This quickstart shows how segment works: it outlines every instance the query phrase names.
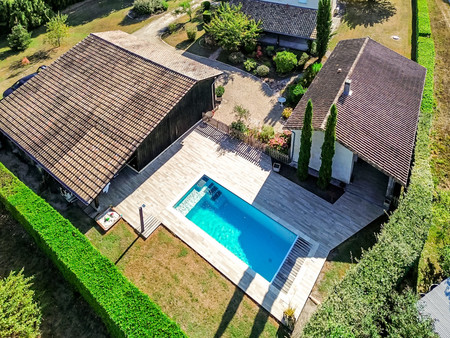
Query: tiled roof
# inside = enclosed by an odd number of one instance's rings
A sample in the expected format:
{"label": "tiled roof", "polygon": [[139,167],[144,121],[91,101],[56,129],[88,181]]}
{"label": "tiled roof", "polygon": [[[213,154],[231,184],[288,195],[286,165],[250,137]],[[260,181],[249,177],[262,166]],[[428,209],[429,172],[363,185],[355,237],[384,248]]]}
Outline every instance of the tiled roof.
{"label": "tiled roof", "polygon": [[268,32],[310,39],[315,39],[316,33],[316,26],[317,10],[313,9],[258,0],[230,0],[230,3],[235,5],[242,4],[242,11],[257,21],[261,19],[263,31]]}
{"label": "tiled roof", "polygon": [[126,162],[139,145],[152,130],[195,84],[196,80],[115,45],[95,35],[91,34],[63,55],[32,79],[0,102],[0,130],[31,156],[62,184],[73,192],[86,203],[90,203]]}
{"label": "tiled roof", "polygon": [[[369,38],[340,41],[322,69],[316,77],[306,93],[294,110],[286,125],[290,130],[301,129],[307,100],[311,99],[313,103],[313,129],[323,129],[332,103],[336,103],[338,110],[338,120],[336,130],[337,141],[377,168],[395,179],[403,185],[407,184],[414,145],[426,69]],[[351,87],[352,94],[348,97],[342,94],[346,77],[352,80]]]}

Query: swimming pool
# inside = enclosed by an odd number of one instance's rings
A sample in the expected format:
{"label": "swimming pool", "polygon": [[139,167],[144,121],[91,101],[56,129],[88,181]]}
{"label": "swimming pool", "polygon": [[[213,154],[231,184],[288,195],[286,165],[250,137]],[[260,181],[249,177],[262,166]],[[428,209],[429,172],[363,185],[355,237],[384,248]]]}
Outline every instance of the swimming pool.
{"label": "swimming pool", "polygon": [[234,194],[207,176],[203,176],[175,205],[174,208],[224,246],[256,272],[270,282],[272,281],[297,238],[295,234]]}

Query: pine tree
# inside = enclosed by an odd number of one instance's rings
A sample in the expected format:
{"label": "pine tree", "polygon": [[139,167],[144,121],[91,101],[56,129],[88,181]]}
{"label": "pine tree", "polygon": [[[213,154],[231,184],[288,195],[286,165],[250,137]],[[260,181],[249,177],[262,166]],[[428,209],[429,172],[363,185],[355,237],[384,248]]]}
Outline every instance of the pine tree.
{"label": "pine tree", "polygon": [[310,99],[307,104],[303,121],[303,126],[302,130],[301,139],[300,149],[298,161],[298,168],[297,172],[299,180],[306,180],[308,176],[308,170],[311,152],[312,138],[313,129],[312,127],[313,105]]}
{"label": "pine tree", "polygon": [[317,52],[319,60],[326,54],[328,47],[329,42],[331,38],[331,28],[332,24],[331,9],[331,0],[320,0],[318,5],[317,22],[317,37],[316,41],[317,47]]}
{"label": "pine tree", "polygon": [[321,154],[321,165],[319,171],[319,178],[317,183],[323,190],[327,187],[331,179],[332,171],[332,162],[335,152],[336,131],[337,115],[337,109],[335,104],[333,104],[330,111],[330,114],[327,120],[323,144]]}

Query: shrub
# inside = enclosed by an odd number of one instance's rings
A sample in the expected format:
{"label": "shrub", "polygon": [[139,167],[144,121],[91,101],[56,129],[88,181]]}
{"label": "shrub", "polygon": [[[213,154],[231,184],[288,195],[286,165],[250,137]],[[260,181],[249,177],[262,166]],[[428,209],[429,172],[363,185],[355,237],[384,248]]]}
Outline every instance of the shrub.
{"label": "shrub", "polygon": [[317,44],[315,40],[308,40],[308,53],[312,56],[317,56]]}
{"label": "shrub", "polygon": [[205,10],[203,13],[203,22],[206,23],[210,23],[211,21],[211,17],[212,15],[210,10]]}
{"label": "shrub", "polygon": [[168,26],[169,33],[172,34],[177,30],[177,24],[175,23],[170,23]]}
{"label": "shrub", "polygon": [[276,71],[279,73],[285,73],[289,72],[293,70],[297,64],[297,58],[295,54],[291,52],[285,51],[281,52],[278,52],[274,58],[273,60],[274,60],[276,67]]}
{"label": "shrub", "polygon": [[66,280],[74,286],[102,319],[112,336],[116,337],[185,336],[176,324],[166,316],[154,302],[149,297],[128,281],[110,260],[100,254],[83,234],[46,202],[22,183],[0,163],[0,200],[16,220],[21,223],[37,244],[49,257],[60,271]]}
{"label": "shrub", "polygon": [[318,186],[324,189],[327,187],[331,179],[332,171],[332,162],[335,152],[336,133],[337,115],[337,109],[335,104],[333,104],[330,109],[330,113],[327,119],[326,126],[324,134],[324,140],[322,145],[321,154],[321,165],[319,171],[319,177],[317,182]]}
{"label": "shrub", "polygon": [[309,66],[308,67],[302,77],[301,84],[302,82],[303,87],[308,88],[314,79],[317,74],[321,69],[322,68],[322,64],[320,63],[314,63]]}
{"label": "shrub", "polygon": [[201,6],[204,12],[205,11],[209,11],[211,6],[211,2],[209,1],[203,1],[201,4]]}
{"label": "shrub", "polygon": [[32,281],[32,277],[25,277],[22,270],[18,273],[12,272],[4,279],[0,279],[0,336],[5,337],[40,337],[39,327],[41,322],[41,313],[39,308],[34,299],[35,297],[34,291],[31,289]]}
{"label": "shrub", "polygon": [[196,28],[192,27],[190,27],[186,29],[187,38],[191,41],[195,41],[197,32]]}
{"label": "shrub", "polygon": [[239,120],[240,121],[235,121],[231,123],[231,128],[243,133],[246,133],[248,131],[248,127],[246,126],[244,122]]}
{"label": "shrub", "polygon": [[244,62],[244,68],[247,69],[245,70],[249,72],[251,71],[257,67],[257,65],[256,61],[250,58],[248,59]]}
{"label": "shrub", "polygon": [[249,110],[240,105],[235,105],[233,109],[234,114],[238,121],[246,120],[250,117],[250,113]]}
{"label": "shrub", "polygon": [[301,69],[303,69],[306,63],[310,58],[310,57],[307,53],[303,52],[299,58],[298,63],[298,67]]}
{"label": "shrub", "polygon": [[215,93],[217,97],[222,97],[225,91],[225,88],[221,85],[220,85],[215,89]]}
{"label": "shrub", "polygon": [[262,49],[261,46],[258,45],[256,49],[255,57],[258,59],[260,59],[263,55]]}
{"label": "shrub", "polygon": [[20,51],[27,49],[31,42],[31,33],[28,32],[21,24],[17,24],[17,25],[13,27],[12,32],[8,35],[7,39],[9,47],[13,50]]}
{"label": "shrub", "polygon": [[296,84],[295,83],[290,85],[289,85],[286,90],[286,103],[287,105],[295,107],[303,96],[306,93],[307,89],[303,87],[300,83]]}
{"label": "shrub", "polygon": [[450,245],[446,245],[441,251],[441,268],[442,266],[443,274],[446,276],[450,276]]}
{"label": "shrub", "polygon": [[263,77],[268,75],[270,70],[268,66],[264,65],[261,65],[257,67],[255,73],[259,76]]}
{"label": "shrub", "polygon": [[269,139],[268,144],[269,147],[278,151],[284,154],[288,154],[289,152],[290,143],[291,139],[291,133],[287,131],[286,131],[282,134],[278,134]]}
{"label": "shrub", "polygon": [[284,119],[288,119],[291,115],[293,111],[293,108],[287,107],[282,111],[282,116]]}
{"label": "shrub", "polygon": [[133,7],[133,11],[139,15],[149,15],[162,10],[167,10],[168,6],[168,3],[164,1],[160,0],[134,0]]}
{"label": "shrub", "polygon": [[228,56],[228,60],[233,64],[238,64],[244,62],[245,57],[243,53],[239,52],[233,52]]}
{"label": "shrub", "polygon": [[267,56],[269,57],[273,57],[275,54],[275,47],[273,46],[267,46],[265,50]]}
{"label": "shrub", "polygon": [[274,129],[273,127],[268,125],[264,125],[258,135],[258,139],[262,142],[267,143],[270,139],[274,137],[275,134]]}

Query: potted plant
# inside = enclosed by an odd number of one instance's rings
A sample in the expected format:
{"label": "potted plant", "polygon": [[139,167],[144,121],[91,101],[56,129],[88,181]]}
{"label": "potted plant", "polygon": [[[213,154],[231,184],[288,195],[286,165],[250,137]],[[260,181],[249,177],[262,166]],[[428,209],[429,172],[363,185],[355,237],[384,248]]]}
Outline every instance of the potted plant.
{"label": "potted plant", "polygon": [[219,86],[215,89],[216,101],[216,102],[220,103],[222,101],[222,97],[225,91],[225,88],[221,85]]}
{"label": "potted plant", "polygon": [[295,309],[288,307],[283,313],[283,322],[289,329],[289,330],[293,331],[295,324],[296,321],[295,316]]}

